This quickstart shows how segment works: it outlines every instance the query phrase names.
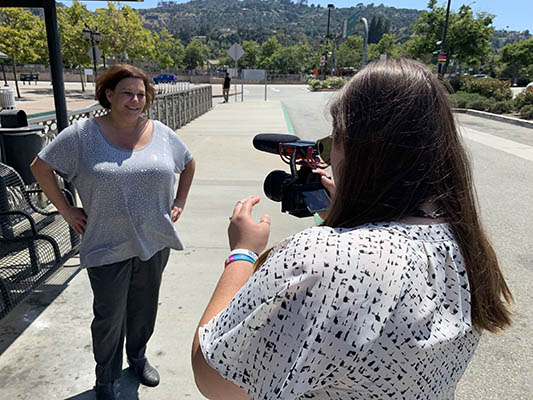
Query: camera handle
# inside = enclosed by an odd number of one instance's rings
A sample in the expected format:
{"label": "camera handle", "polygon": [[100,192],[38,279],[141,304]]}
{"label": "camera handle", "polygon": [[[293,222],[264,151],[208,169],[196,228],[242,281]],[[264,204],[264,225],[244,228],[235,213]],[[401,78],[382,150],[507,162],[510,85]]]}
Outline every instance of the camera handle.
{"label": "camera handle", "polygon": [[297,176],[298,178],[298,172],[296,164],[297,151],[293,151],[290,158],[290,163],[289,163],[291,171],[291,175],[296,178]]}

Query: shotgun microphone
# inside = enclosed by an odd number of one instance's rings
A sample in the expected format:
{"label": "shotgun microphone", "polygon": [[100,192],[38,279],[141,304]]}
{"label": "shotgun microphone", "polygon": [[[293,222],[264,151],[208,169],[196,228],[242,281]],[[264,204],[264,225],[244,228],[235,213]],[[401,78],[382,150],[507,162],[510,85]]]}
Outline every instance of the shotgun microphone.
{"label": "shotgun microphone", "polygon": [[280,142],[282,144],[295,142],[300,140],[297,136],[289,134],[272,134],[267,133],[263,134],[259,134],[254,136],[253,141],[253,146],[258,150],[265,152],[280,155]]}

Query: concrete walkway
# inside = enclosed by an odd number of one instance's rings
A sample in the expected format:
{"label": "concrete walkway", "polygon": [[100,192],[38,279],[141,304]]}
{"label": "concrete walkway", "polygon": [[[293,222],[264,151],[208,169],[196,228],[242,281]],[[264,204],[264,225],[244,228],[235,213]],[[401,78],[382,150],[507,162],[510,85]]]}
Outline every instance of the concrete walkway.
{"label": "concrete walkway", "polygon": [[[213,110],[193,121],[177,132],[191,149],[197,162],[197,171],[186,208],[176,227],[188,249],[182,252],[172,251],[162,284],[159,314],[155,333],[148,347],[148,357],[161,373],[161,384],[155,388],[140,387],[125,363],[120,385],[120,399],[202,399],[194,384],[190,364],[190,347],[196,325],[223,268],[223,262],[229,253],[226,235],[228,219],[237,200],[253,193],[262,198],[255,215],[257,219],[264,213],[271,215],[273,221],[270,245],[314,223],[311,218],[299,219],[280,213],[280,205],[265,198],[262,188],[264,177],[273,169],[287,169],[277,156],[260,152],[252,148],[252,137],[259,132],[287,133],[287,126],[280,102],[252,102],[219,104]],[[25,302],[21,304],[0,322],[0,399],[65,399],[76,400],[93,399],[94,369],[90,333],[92,296],[86,272],[77,269],[78,259],[73,259]]]}

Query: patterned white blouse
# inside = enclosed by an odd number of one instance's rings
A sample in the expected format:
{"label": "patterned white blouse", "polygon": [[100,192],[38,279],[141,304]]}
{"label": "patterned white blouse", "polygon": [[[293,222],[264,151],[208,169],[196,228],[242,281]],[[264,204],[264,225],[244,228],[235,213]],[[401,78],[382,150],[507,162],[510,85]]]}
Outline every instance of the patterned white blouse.
{"label": "patterned white blouse", "polygon": [[205,360],[224,377],[244,389],[252,399],[361,399],[394,399],[453,400],[455,388],[475,350],[480,335],[472,329],[469,285],[463,260],[449,224],[411,225],[396,223],[366,224],[354,229],[310,228],[282,242],[269,256],[266,262],[238,292],[228,306],[200,329],[200,342]]}

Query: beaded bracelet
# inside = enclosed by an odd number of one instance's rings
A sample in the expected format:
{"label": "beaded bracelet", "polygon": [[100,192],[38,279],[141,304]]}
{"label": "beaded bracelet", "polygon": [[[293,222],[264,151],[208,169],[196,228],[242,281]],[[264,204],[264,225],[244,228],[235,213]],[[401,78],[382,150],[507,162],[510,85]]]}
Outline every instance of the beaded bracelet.
{"label": "beaded bracelet", "polygon": [[225,267],[231,263],[237,261],[247,261],[253,264],[255,261],[253,258],[247,255],[243,254],[233,254],[235,255],[230,255],[226,260],[224,266]]}

